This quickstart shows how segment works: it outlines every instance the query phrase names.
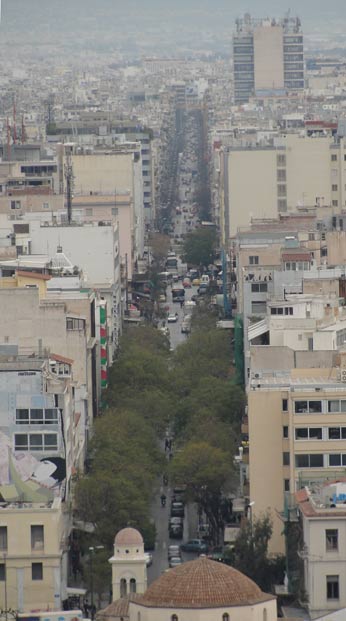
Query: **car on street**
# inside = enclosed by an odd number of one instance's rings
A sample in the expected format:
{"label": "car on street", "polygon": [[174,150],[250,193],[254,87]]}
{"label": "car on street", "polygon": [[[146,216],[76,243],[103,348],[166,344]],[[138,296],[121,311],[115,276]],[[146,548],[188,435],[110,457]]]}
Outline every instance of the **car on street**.
{"label": "car on street", "polygon": [[179,556],[177,557],[172,557],[169,561],[169,567],[172,568],[179,566],[183,562],[181,557]]}
{"label": "car on street", "polygon": [[166,326],[161,326],[160,328],[159,326],[159,331],[166,336],[169,336],[170,332],[169,334],[169,328]]}
{"label": "car on street", "polygon": [[203,283],[198,287],[197,291],[198,295],[203,295],[207,293],[208,288],[208,284],[204,283]]}
{"label": "car on street", "polygon": [[191,288],[191,282],[190,278],[184,278],[183,281],[183,287],[186,288]]}
{"label": "car on street", "polygon": [[201,283],[200,279],[197,277],[192,280],[192,285],[195,286],[199,286]]}
{"label": "car on street", "polygon": [[171,517],[184,517],[185,512],[184,508],[184,504],[181,502],[173,502],[171,508]]}
{"label": "car on street", "polygon": [[183,539],[183,535],[184,531],[183,524],[171,524],[169,528],[169,537],[172,539]]}
{"label": "car on street", "polygon": [[176,516],[174,517],[170,517],[169,522],[169,526],[173,524],[178,525],[182,525],[183,523],[183,518],[181,517]]}
{"label": "car on street", "polygon": [[178,314],[176,313],[169,313],[169,314],[167,318],[167,322],[170,323],[176,323],[178,319]]}
{"label": "car on street", "polygon": [[153,555],[151,553],[145,552],[144,557],[145,555],[146,565],[147,567],[151,566],[153,562]]}
{"label": "car on street", "polygon": [[172,557],[177,557],[181,556],[180,547],[179,545],[172,544],[168,546],[168,559],[170,559]]}
{"label": "car on street", "polygon": [[206,553],[208,550],[208,546],[203,540],[199,539],[191,539],[185,543],[180,546],[180,550],[187,552],[195,552],[201,554]]}

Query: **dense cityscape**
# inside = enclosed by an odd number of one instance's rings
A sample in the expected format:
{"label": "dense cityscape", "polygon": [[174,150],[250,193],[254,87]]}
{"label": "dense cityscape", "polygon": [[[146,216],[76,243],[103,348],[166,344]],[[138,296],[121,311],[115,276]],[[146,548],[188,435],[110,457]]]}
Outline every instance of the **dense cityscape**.
{"label": "dense cityscape", "polygon": [[144,6],[135,0],[1,0],[0,13],[0,619],[31,621],[272,621],[277,619],[343,621],[346,617],[346,103],[346,12],[343,2],[268,3],[182,0],[172,4],[150,0]]}

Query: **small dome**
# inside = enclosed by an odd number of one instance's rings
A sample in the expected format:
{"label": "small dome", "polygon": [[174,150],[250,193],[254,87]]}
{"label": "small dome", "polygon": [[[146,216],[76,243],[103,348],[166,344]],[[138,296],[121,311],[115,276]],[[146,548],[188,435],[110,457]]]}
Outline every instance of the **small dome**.
{"label": "small dome", "polygon": [[133,528],[128,527],[123,529],[119,531],[115,537],[115,542],[114,540],[115,545],[122,546],[128,546],[143,545],[143,539],[139,531]]}
{"label": "small dome", "polygon": [[274,596],[262,592],[260,588],[250,579],[233,567],[211,560],[205,557],[199,557],[198,559],[185,563],[165,573],[152,583],[138,603],[143,606],[159,608],[212,608],[251,605],[274,599]]}

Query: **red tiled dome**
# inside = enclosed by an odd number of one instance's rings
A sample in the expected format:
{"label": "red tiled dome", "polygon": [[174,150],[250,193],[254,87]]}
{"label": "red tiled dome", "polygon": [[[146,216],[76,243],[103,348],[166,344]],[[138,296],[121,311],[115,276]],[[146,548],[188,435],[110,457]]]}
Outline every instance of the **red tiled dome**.
{"label": "red tiled dome", "polygon": [[204,557],[200,557],[197,559],[183,564],[166,572],[162,576],[152,583],[143,596],[137,603],[146,607],[165,608],[212,608],[251,605],[273,599],[275,597],[265,593],[250,579],[234,568]]}
{"label": "red tiled dome", "polygon": [[139,531],[133,528],[128,527],[123,529],[116,534],[114,544],[120,546],[128,546],[143,545],[143,539]]}

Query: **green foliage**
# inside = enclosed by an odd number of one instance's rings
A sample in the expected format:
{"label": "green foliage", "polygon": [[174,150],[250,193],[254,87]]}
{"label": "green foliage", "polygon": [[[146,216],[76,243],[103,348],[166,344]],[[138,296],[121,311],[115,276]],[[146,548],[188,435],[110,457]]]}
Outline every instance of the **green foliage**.
{"label": "green foliage", "polygon": [[217,248],[217,235],[214,227],[201,227],[190,233],[186,237],[184,241],[183,252],[185,262],[189,265],[200,266],[207,266],[214,261],[216,246]]}
{"label": "green foliage", "polygon": [[217,542],[219,538],[219,532],[222,524],[221,511],[222,492],[226,489],[226,485],[230,478],[233,463],[229,453],[205,441],[196,442],[192,441],[185,445],[182,451],[178,453],[171,463],[170,471],[173,482],[177,484],[185,483],[187,497],[198,504],[204,511],[209,519],[212,529],[213,539]]}
{"label": "green foliage", "polygon": [[272,534],[272,523],[270,515],[266,514],[262,517],[253,520],[252,526],[251,521],[247,521],[242,527],[232,550],[228,550],[225,554],[225,562],[232,565],[237,569],[255,581],[263,591],[270,591],[274,583],[278,584],[283,582],[285,567],[285,558],[281,555],[274,557],[268,557],[268,544]]}

